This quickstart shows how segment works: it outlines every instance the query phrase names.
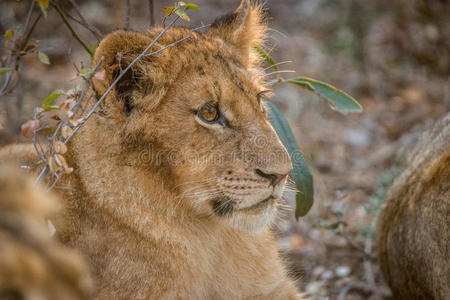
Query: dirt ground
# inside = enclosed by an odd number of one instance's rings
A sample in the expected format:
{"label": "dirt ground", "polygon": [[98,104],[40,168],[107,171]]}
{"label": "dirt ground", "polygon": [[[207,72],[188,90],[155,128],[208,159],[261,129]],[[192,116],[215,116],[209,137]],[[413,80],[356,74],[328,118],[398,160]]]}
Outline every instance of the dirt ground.
{"label": "dirt ground", "polygon": [[[401,168],[400,150],[405,151],[414,144],[417,137],[428,125],[450,110],[450,23],[448,19],[450,8],[448,1],[396,0],[392,1],[328,0],[283,0],[266,2],[271,30],[268,42],[271,53],[277,62],[292,61],[279,66],[284,70],[295,70],[295,74],[283,74],[287,77],[298,75],[307,76],[330,83],[354,96],[363,106],[364,112],[360,114],[342,115],[332,110],[325,101],[297,87],[282,85],[275,89],[274,103],[284,112],[290,123],[298,143],[309,163],[314,175],[315,187],[315,204],[308,215],[296,222],[293,217],[279,225],[279,244],[293,275],[299,278],[299,286],[313,299],[389,299],[389,291],[383,281],[377,262],[374,242],[376,217],[383,203],[387,187]],[[32,107],[39,104],[53,89],[69,89],[73,84],[70,80],[75,73],[74,64],[88,66],[90,61],[53,10],[40,24],[32,38],[50,58],[51,65],[41,64],[35,56],[25,57],[21,69],[21,78],[13,93],[0,98],[0,106],[5,113],[0,114],[0,144],[23,140],[20,134],[20,124],[32,117]],[[123,1],[87,1],[77,1],[86,20],[104,34],[122,27],[124,12]],[[200,6],[199,12],[191,12],[192,26],[213,21],[216,17],[233,10],[239,4],[238,0],[192,1]],[[8,29],[22,24],[30,1],[1,1],[0,6],[0,30],[2,34]],[[131,0],[131,29],[145,31],[149,24],[147,1]],[[96,41],[92,34],[80,26],[74,26],[84,40],[93,45]],[[161,8],[169,2],[155,0],[157,22],[161,20]]]}

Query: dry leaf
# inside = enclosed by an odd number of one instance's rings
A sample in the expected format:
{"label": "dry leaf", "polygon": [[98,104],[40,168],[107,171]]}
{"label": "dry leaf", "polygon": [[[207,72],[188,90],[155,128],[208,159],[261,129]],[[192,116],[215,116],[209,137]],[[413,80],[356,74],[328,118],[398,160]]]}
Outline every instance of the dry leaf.
{"label": "dry leaf", "polygon": [[97,79],[103,81],[106,79],[106,73],[104,69],[100,69],[102,70],[97,71],[94,76]]}
{"label": "dry leaf", "polygon": [[54,173],[58,171],[59,167],[55,161],[56,160],[52,157],[51,156],[48,160],[49,168],[50,168],[50,172]]}
{"label": "dry leaf", "polygon": [[57,164],[61,166],[66,174],[69,174],[73,172],[73,168],[70,168],[67,163],[65,159],[62,155],[58,154],[55,154],[55,160]]}
{"label": "dry leaf", "polygon": [[64,169],[64,172],[67,174],[69,174],[73,172],[73,168],[72,167],[68,167]]}
{"label": "dry leaf", "polygon": [[74,130],[69,127],[70,126],[64,125],[63,127],[62,125],[61,132],[62,136],[65,138],[69,137],[72,133],[73,131]]}
{"label": "dry leaf", "polygon": [[21,125],[21,128],[23,136],[27,138],[32,138],[34,137],[34,133],[39,127],[39,120],[30,120],[25,123]]}
{"label": "dry leaf", "polygon": [[82,123],[84,120],[84,118],[80,118],[76,120],[71,119],[70,122],[71,123],[73,127],[75,127]]}
{"label": "dry leaf", "polygon": [[56,141],[55,141],[54,145],[54,149],[56,153],[61,154],[65,154],[67,151],[67,146],[62,142],[58,140]]}
{"label": "dry leaf", "polygon": [[76,73],[69,79],[69,81],[73,81],[77,79],[79,75],[80,74]]}

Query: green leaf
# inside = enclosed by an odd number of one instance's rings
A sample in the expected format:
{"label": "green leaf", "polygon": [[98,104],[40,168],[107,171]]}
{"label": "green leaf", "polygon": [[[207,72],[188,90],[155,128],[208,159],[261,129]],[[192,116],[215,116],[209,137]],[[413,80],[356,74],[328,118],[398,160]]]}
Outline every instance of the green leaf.
{"label": "green leaf", "polygon": [[45,19],[47,18],[47,11],[49,4],[50,0],[36,0],[37,4],[40,8],[43,14]]}
{"label": "green leaf", "polygon": [[46,109],[47,109],[54,100],[63,94],[64,94],[64,91],[60,89],[56,89],[58,90],[54,90],[49,96],[44,99],[43,104],[43,108]]}
{"label": "green leaf", "polygon": [[199,7],[195,4],[191,3],[187,3],[187,4],[180,5],[186,8],[187,9],[199,10]]}
{"label": "green leaf", "polygon": [[326,83],[313,79],[305,77],[297,77],[295,78],[287,79],[282,82],[292,83],[303,87],[309,90],[314,92],[321,97],[329,101],[331,104],[332,109],[344,114],[352,112],[361,112],[362,108],[360,104],[351,96],[344,92]]}
{"label": "green leaf", "polygon": [[12,40],[12,39],[14,35],[14,31],[11,29],[9,29],[5,32],[4,37],[8,40]]}
{"label": "green leaf", "polygon": [[84,68],[80,70],[79,74],[82,76],[87,78],[88,77],[94,73],[94,70],[90,68]]}
{"label": "green leaf", "polygon": [[256,44],[253,46],[256,51],[270,64],[275,71],[279,71],[279,69],[274,60],[260,45]]}
{"label": "green leaf", "polygon": [[93,45],[89,45],[88,48],[92,55],[94,55],[96,50],[98,46],[98,44],[91,44]]}
{"label": "green leaf", "polygon": [[166,7],[162,8],[162,12],[166,15],[171,15],[175,9],[175,7],[173,6],[169,6],[171,7]]}
{"label": "green leaf", "polygon": [[44,52],[40,51],[38,51],[38,58],[41,63],[46,64],[50,64],[49,58],[48,57]]}
{"label": "green leaf", "polygon": [[319,227],[332,230],[335,229],[337,229],[342,222],[338,220],[338,221],[325,220],[321,220],[318,224]]}
{"label": "green leaf", "polygon": [[11,71],[11,69],[6,67],[0,67],[0,75],[7,73]]}
{"label": "green leaf", "polygon": [[271,103],[265,100],[265,103],[268,108],[269,116],[271,123],[289,154],[292,162],[293,168],[290,174],[295,183],[298,190],[296,197],[296,206],[295,215],[297,219],[300,217],[305,216],[313,205],[314,197],[313,177],[309,169],[301,152],[298,147],[289,124],[281,112]]}
{"label": "green leaf", "polygon": [[179,9],[174,12],[184,20],[188,22],[190,21],[190,18],[184,10],[181,10]]}
{"label": "green leaf", "polygon": [[44,107],[44,111],[48,111],[58,109],[60,108],[59,105],[49,105]]}

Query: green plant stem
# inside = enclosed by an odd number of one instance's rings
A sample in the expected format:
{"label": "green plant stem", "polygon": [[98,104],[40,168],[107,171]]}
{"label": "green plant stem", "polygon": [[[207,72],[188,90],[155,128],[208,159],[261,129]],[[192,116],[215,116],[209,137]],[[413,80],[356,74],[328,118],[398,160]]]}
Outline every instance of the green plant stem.
{"label": "green plant stem", "polygon": [[92,54],[88,47],[81,39],[74,30],[70,24],[66,16],[65,15],[58,6],[52,3],[51,4],[55,9],[60,16],[67,27],[69,29],[73,36],[80,44],[89,54],[91,57],[92,55]]}
{"label": "green plant stem", "polygon": [[27,34],[20,48],[20,51],[23,51],[27,45],[32,34],[37,24],[41,18],[42,17],[42,13],[40,13],[36,18]]}

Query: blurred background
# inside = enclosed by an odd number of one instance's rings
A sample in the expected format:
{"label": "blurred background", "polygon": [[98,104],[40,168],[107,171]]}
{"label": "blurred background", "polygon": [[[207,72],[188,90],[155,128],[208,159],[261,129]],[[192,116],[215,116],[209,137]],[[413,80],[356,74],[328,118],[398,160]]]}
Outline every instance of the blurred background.
{"label": "blurred background", "polygon": [[[294,86],[281,85],[276,87],[273,101],[285,114],[314,175],[315,185],[315,204],[309,214],[297,222],[292,218],[279,226],[279,245],[292,273],[299,278],[299,286],[314,299],[389,299],[389,292],[378,269],[374,244],[376,218],[385,198],[386,189],[401,167],[401,157],[397,154],[414,144],[419,134],[431,123],[450,110],[450,2],[445,0],[280,0],[266,2],[270,25],[268,49],[277,62],[286,62],[279,66],[281,70],[294,70],[296,74],[285,74],[310,77],[327,82],[352,95],[363,105],[364,111],[360,114],[342,115],[330,109],[327,103],[309,92]],[[90,66],[89,56],[72,35],[54,9],[49,9],[47,18],[41,18],[29,40],[48,56],[49,64],[42,63],[32,49],[19,62],[19,76],[14,78],[14,89],[0,97],[0,145],[26,140],[21,135],[20,125],[33,117],[33,107],[40,104],[55,89],[70,89],[75,84],[72,80],[78,69]],[[125,1],[117,0],[99,1],[58,1],[58,5],[67,13],[80,20],[79,12],[95,33],[69,19],[74,30],[87,45],[95,45],[102,36],[124,26]],[[0,31],[2,35],[11,30],[19,32],[27,17],[31,1],[2,0],[0,4]],[[232,11],[239,5],[239,0],[193,1],[201,10],[188,12],[192,20],[187,26],[211,23],[216,17]],[[130,28],[137,31],[145,31],[150,23],[148,0],[130,0]],[[154,0],[154,20],[159,25],[163,17],[162,7],[173,5],[172,1]],[[1,39],[2,66],[6,63],[8,52],[8,35]],[[31,20],[42,12],[35,6]],[[0,78],[0,85],[4,82],[4,73]]]}

